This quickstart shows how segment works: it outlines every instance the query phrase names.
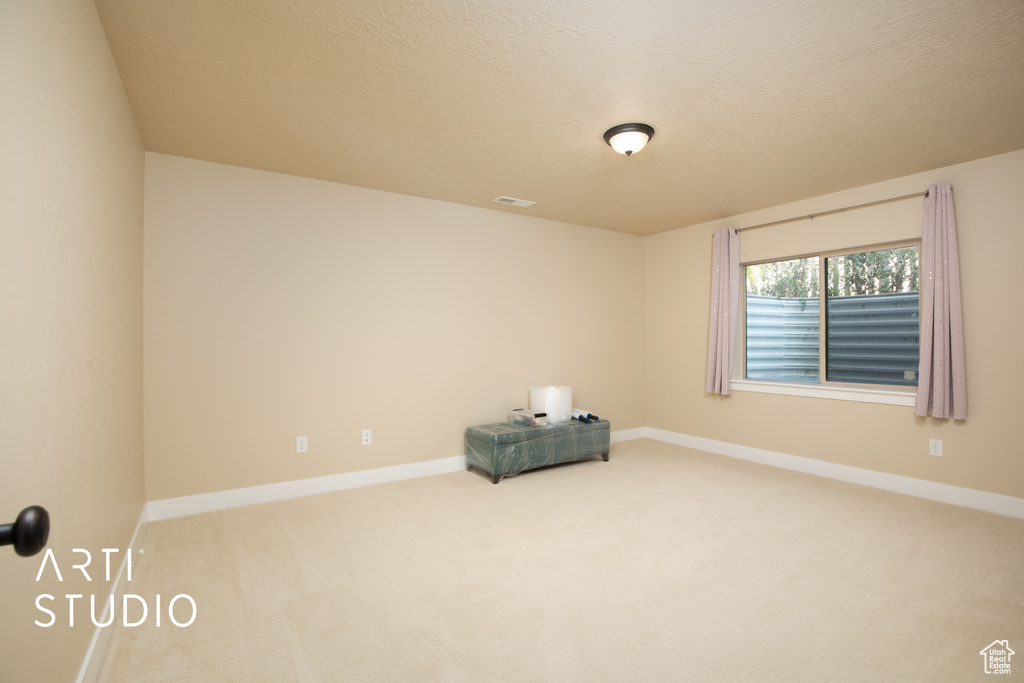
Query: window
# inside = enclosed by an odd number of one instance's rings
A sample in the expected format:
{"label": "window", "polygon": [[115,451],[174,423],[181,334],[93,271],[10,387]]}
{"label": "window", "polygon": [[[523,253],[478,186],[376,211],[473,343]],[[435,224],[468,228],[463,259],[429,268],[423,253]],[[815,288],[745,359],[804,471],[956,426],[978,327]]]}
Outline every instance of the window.
{"label": "window", "polygon": [[918,246],[912,245],[854,253],[823,255],[748,265],[745,269],[746,291],[745,318],[745,375],[747,379],[819,384],[842,383],[916,387],[919,351]]}

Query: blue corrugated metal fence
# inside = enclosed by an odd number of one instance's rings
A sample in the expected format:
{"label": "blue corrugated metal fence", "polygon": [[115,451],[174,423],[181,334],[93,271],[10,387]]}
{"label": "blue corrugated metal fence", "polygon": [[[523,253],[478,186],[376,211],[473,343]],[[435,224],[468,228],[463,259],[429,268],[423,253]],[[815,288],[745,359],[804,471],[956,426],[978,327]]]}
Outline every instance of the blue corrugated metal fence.
{"label": "blue corrugated metal fence", "polygon": [[[911,386],[916,386],[919,351],[919,309],[917,292],[888,294],[828,298],[827,340],[829,351],[826,371],[828,381]],[[819,382],[819,325],[818,298],[781,298],[747,295],[747,377],[753,379],[806,382]]]}

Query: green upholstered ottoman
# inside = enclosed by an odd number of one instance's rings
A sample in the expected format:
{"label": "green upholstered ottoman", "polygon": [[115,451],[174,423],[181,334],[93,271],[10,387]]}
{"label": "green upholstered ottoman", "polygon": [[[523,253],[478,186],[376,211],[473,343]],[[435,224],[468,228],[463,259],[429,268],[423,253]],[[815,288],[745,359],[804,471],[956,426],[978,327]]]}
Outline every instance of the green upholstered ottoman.
{"label": "green upholstered ottoman", "polygon": [[477,468],[487,473],[495,484],[504,476],[549,465],[587,459],[600,456],[607,462],[610,451],[610,423],[607,419],[587,424],[576,421],[535,427],[506,422],[471,427],[466,430],[465,447],[468,469]]}

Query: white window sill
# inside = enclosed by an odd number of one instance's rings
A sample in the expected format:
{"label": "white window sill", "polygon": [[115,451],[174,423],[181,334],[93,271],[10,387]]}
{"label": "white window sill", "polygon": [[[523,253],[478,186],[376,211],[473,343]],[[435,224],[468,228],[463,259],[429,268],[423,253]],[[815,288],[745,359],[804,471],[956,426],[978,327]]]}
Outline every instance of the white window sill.
{"label": "white window sill", "polygon": [[763,393],[873,403],[914,407],[917,390],[858,388],[841,386],[760,381],[743,379],[733,379],[730,384],[733,391]]}

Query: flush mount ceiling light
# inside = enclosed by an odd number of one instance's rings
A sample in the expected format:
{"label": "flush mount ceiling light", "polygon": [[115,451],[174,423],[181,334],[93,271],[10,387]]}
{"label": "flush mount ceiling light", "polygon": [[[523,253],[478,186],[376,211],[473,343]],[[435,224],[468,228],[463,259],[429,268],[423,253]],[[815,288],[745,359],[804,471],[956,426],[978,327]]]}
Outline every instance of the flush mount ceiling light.
{"label": "flush mount ceiling light", "polygon": [[630,157],[634,152],[640,151],[654,135],[654,130],[651,126],[640,123],[628,123],[615,126],[604,133],[604,140],[616,151]]}

